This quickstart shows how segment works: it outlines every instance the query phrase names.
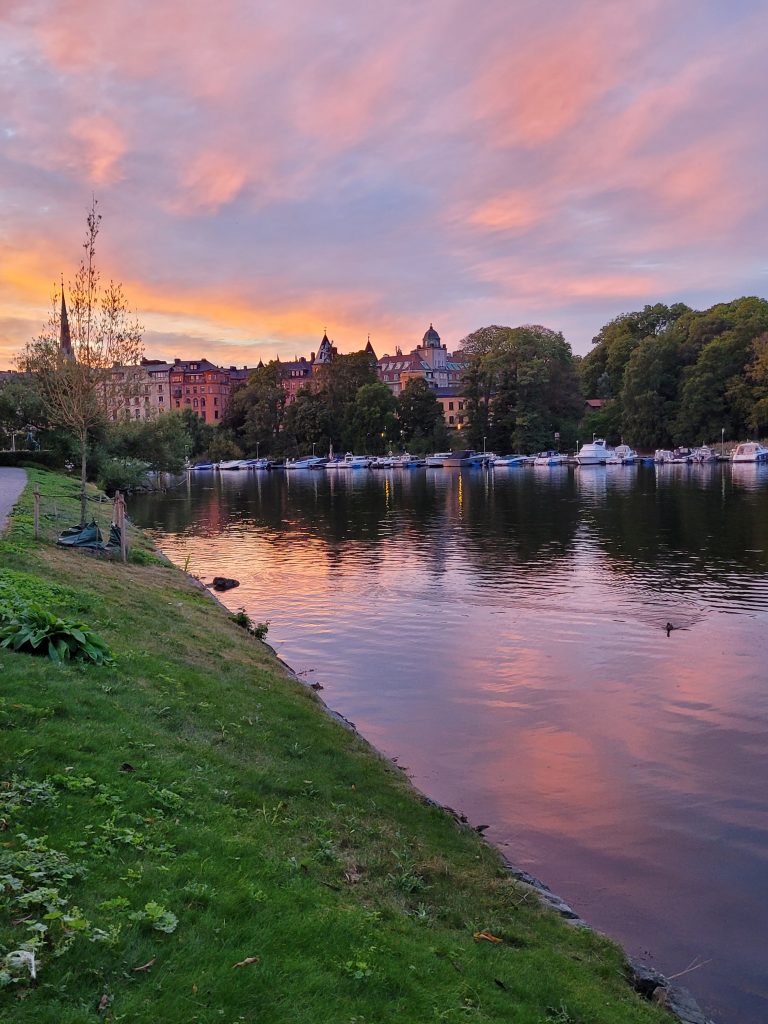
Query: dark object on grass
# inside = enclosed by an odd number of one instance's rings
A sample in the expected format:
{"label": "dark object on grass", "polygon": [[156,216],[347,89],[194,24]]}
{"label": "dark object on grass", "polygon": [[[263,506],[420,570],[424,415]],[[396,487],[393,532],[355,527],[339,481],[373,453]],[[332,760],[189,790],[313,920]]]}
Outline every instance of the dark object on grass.
{"label": "dark object on grass", "polygon": [[210,585],[215,591],[224,591],[232,589],[239,586],[239,580],[216,576]]}
{"label": "dark object on grass", "polygon": [[135,772],[136,770],[134,766],[127,762],[123,762],[120,766],[120,771],[125,772]]}
{"label": "dark object on grass", "polygon": [[60,545],[74,547],[96,547],[100,548],[104,547],[103,537],[95,520],[83,527],[72,527],[64,531],[59,537],[57,543]]}

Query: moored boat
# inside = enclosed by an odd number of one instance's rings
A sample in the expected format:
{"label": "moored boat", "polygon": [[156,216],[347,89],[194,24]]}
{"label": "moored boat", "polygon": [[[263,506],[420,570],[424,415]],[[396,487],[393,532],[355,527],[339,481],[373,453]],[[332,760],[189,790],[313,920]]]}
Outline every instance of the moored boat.
{"label": "moored boat", "polygon": [[612,450],[606,443],[605,439],[593,437],[592,442],[582,445],[576,457],[577,461],[580,466],[584,466],[605,465],[612,451]]}
{"label": "moored boat", "polygon": [[633,465],[637,458],[637,453],[629,446],[622,443],[615,448],[613,453],[618,463],[622,465]]}
{"label": "moored boat", "polygon": [[191,471],[210,471],[215,469],[214,463],[197,463],[199,464],[194,464],[189,467]]}
{"label": "moored boat", "polygon": [[366,469],[371,468],[372,462],[372,458],[368,456],[359,456],[349,452],[336,464],[335,468],[342,469]]}
{"label": "moored boat", "polygon": [[553,468],[566,465],[568,460],[567,456],[555,450],[549,450],[536,454],[533,465],[538,468],[545,467]]}
{"label": "moored boat", "polygon": [[501,467],[518,467],[526,464],[528,460],[528,456],[517,454],[510,454],[508,455],[500,456],[495,459],[493,464],[494,468]]}
{"label": "moored boat", "polygon": [[757,442],[747,442],[738,444],[732,453],[731,460],[734,463],[757,463],[768,462],[768,449]]}
{"label": "moored boat", "polygon": [[655,464],[668,464],[674,462],[674,454],[671,450],[663,449],[657,449],[654,454],[653,460]]}
{"label": "moored boat", "polygon": [[459,450],[450,453],[443,458],[442,465],[446,468],[453,468],[467,466],[471,464],[471,458],[477,454],[473,450]]}
{"label": "moored boat", "polygon": [[445,459],[451,458],[453,454],[452,452],[439,452],[426,457],[425,464],[429,467],[442,467]]}
{"label": "moored boat", "polygon": [[285,470],[293,470],[319,468],[328,460],[317,456],[307,456],[299,459],[291,459],[285,461]]}
{"label": "moored boat", "polygon": [[717,455],[709,446],[703,445],[693,450],[693,462],[697,464],[712,463],[717,461]]}
{"label": "moored boat", "polygon": [[241,459],[237,459],[233,460],[229,460],[218,463],[218,469],[228,471],[239,470],[245,467],[245,460]]}

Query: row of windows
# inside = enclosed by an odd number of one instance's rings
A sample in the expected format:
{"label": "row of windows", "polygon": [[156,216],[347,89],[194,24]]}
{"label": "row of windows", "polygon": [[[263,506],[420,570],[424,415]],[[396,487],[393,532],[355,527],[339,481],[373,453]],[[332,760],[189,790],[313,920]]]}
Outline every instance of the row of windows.
{"label": "row of windows", "polygon": [[[219,411],[217,408],[214,412],[214,419],[217,420],[219,419]],[[178,410],[181,405],[180,401],[176,401],[175,406]],[[186,398],[185,404],[190,404],[190,400]],[[200,415],[204,415],[203,413],[199,413]],[[204,399],[203,404],[204,406]],[[194,404],[197,405],[197,403]]]}
{"label": "row of windows", "polygon": [[453,417],[455,416],[449,416],[448,420],[449,424],[453,425],[456,421],[459,424],[463,424],[465,420],[464,416]]}

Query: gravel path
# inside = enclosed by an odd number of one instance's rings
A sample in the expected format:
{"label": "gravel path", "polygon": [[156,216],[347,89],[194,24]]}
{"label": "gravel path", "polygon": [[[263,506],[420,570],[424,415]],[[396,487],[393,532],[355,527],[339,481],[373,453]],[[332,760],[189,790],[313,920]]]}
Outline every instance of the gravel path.
{"label": "gravel path", "polygon": [[15,468],[0,468],[0,535],[5,527],[6,519],[12,508],[25,486],[27,478],[26,473],[23,469]]}

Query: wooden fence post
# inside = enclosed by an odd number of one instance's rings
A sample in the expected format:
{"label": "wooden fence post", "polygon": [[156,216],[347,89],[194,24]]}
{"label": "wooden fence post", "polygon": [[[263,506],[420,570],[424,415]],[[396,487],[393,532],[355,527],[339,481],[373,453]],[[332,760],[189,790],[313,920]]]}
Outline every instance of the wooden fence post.
{"label": "wooden fence post", "polygon": [[33,494],[34,498],[34,539],[39,541],[40,533],[40,495],[39,484],[35,483]]}
{"label": "wooden fence post", "polygon": [[123,495],[118,490],[115,497],[115,518],[120,534],[120,544],[121,558],[123,562],[127,562],[127,542],[125,522],[125,500]]}

